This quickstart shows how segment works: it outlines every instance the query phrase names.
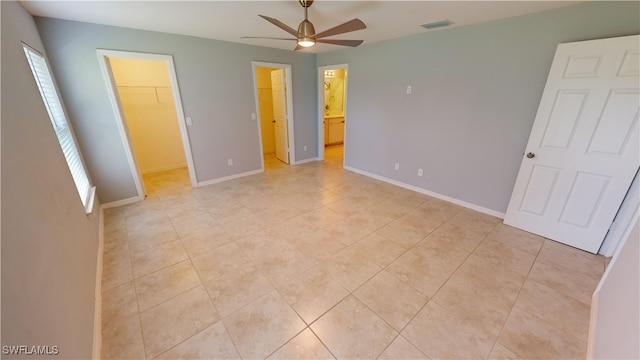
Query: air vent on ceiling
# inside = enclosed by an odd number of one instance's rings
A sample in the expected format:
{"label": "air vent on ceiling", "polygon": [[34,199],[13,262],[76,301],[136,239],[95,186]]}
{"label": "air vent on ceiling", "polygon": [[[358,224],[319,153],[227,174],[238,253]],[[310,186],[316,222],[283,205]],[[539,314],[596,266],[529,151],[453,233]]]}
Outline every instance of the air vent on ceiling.
{"label": "air vent on ceiling", "polygon": [[453,22],[447,19],[448,20],[443,20],[429,23],[423,24],[421,26],[426,29],[429,30],[433,29],[438,28],[449,26],[453,24]]}

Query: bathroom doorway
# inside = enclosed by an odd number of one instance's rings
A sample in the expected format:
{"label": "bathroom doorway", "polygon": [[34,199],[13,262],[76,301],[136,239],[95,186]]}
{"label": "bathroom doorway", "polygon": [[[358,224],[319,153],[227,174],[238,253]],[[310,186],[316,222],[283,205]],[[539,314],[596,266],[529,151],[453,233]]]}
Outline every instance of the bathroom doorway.
{"label": "bathroom doorway", "polygon": [[147,195],[156,195],[165,190],[174,190],[179,187],[193,187],[197,185],[184,118],[171,56],[167,55],[144,54],[104,50],[97,50],[108,87],[111,100],[121,133],[138,193],[138,199],[142,200]]}
{"label": "bathroom doorway", "polygon": [[318,126],[318,158],[321,160],[335,162],[342,167],[344,166],[344,153],[346,136],[347,80],[348,73],[346,64],[319,67],[319,82],[318,96],[319,112],[318,117],[319,121]]}

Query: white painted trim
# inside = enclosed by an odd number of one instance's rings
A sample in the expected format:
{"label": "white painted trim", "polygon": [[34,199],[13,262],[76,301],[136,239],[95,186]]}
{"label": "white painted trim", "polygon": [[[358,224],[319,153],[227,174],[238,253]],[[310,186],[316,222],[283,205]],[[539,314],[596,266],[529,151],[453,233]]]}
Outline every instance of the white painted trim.
{"label": "white painted trim", "polygon": [[257,174],[265,172],[264,171],[264,169],[257,169],[259,170],[254,170],[242,173],[232,175],[205,181],[197,184],[197,187],[199,187],[216,184],[218,183],[227,181],[243,177]]}
{"label": "white painted trim", "polygon": [[96,279],[94,300],[94,319],[93,340],[92,359],[97,360],[101,359],[102,331],[102,324],[101,320],[102,306],[101,285],[103,266],[104,235],[104,212],[102,208],[99,209],[99,238],[97,259],[96,268]]}
{"label": "white painted trim", "polygon": [[598,252],[598,254],[610,257],[614,254],[622,242],[625,232],[631,224],[634,218],[634,214],[638,212],[640,208],[640,172],[635,176],[625,197],[622,202],[617,214],[613,220],[610,228],[604,239],[602,244]]}
{"label": "white painted trim", "polygon": [[261,161],[261,168],[263,172],[265,168],[264,161],[264,152],[262,139],[261,122],[257,86],[256,67],[262,67],[278,69],[283,69],[285,72],[286,81],[287,115],[287,127],[289,147],[289,161],[291,165],[296,164],[295,140],[293,111],[292,92],[292,66],[288,64],[263,62],[259,61],[252,61],[253,85],[256,116],[259,144],[259,154]]}
{"label": "white painted trim", "polygon": [[[599,300],[599,292],[597,289],[592,296],[590,311],[590,317],[588,331],[588,337],[587,352],[586,359],[594,359],[595,344],[595,340],[597,325],[598,314]],[[604,275],[601,281],[604,279]]]}
{"label": "white painted trim", "polygon": [[130,198],[124,199],[111,202],[102,204],[100,209],[105,209],[126,205],[136,203],[140,201],[142,201],[143,200],[137,197],[132,197]]}
{"label": "white painted trim", "polygon": [[294,165],[299,165],[316,161],[317,161],[321,160],[317,157],[312,157],[314,158],[310,158],[297,161]]}
{"label": "white painted trim", "polygon": [[103,51],[106,50],[97,49],[97,54],[101,70],[106,84],[108,96],[120,135],[130,169],[131,169],[132,175],[136,189],[138,200],[143,200],[145,195],[145,191],[138,165],[129,140],[129,134],[122,115],[122,110],[116,95],[115,80],[114,80],[106,59],[109,55]]}
{"label": "white painted trim", "polygon": [[167,56],[166,60],[170,78],[176,112],[178,117],[178,121],[180,129],[185,156],[190,177],[191,185],[192,187],[196,187],[198,183],[191,148],[183,106],[181,99],[175,66],[172,55],[165,55]]}
{"label": "white painted trim", "polygon": [[599,306],[599,295],[605,283],[621,252],[625,244],[631,236],[631,234],[636,224],[640,218],[640,208],[636,207],[630,219],[626,225],[621,237],[610,262],[604,272],[592,296],[588,334],[587,354],[586,359],[593,359],[595,348],[595,339],[597,331],[598,308]]}
{"label": "white painted trim", "polygon": [[[318,134],[318,148],[317,150],[318,154],[317,158],[321,161],[323,161],[325,157],[324,105],[324,70],[330,70],[343,69],[348,73],[348,63],[343,64],[329,65],[318,67],[318,77],[317,81],[318,89],[318,96],[317,100],[318,108],[317,118]],[[345,122],[344,129],[343,152],[343,168],[346,168],[345,156],[347,149],[347,141],[346,143],[347,135],[346,127],[348,101],[347,97],[348,81],[348,75],[345,76],[344,90],[345,94],[343,103],[344,109],[344,118]]]}
{"label": "white painted trim", "polygon": [[378,175],[362,170],[345,165],[345,169],[356,173],[398,186],[410,190],[442,200],[474,210],[483,213],[503,219],[506,214],[467,202],[445,195],[434,192],[418,187],[395,180]]}
{"label": "white painted trim", "polygon": [[148,169],[144,171],[142,171],[142,174],[149,174],[157,172],[166,171],[176,169],[184,168],[187,165],[183,164],[176,164],[169,166],[160,168]]}
{"label": "white painted trim", "polygon": [[106,59],[110,57],[164,61],[166,64],[171,84],[172,93],[182,141],[184,153],[189,171],[191,186],[196,188],[197,180],[188,132],[176,74],[172,55],[143,53],[100,49],[96,49],[100,65],[107,87],[107,91],[121,136],[139,198],[143,200],[146,192],[145,190],[141,172],[135,157],[126,125],[124,121],[123,112],[116,95],[117,93],[116,85],[109,65]]}

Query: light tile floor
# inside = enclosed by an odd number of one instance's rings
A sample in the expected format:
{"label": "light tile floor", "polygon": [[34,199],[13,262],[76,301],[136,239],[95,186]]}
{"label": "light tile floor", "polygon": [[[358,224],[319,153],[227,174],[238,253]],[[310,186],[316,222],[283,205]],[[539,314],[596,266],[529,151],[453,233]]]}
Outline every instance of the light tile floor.
{"label": "light tile floor", "polygon": [[145,176],[149,196],[144,202],[105,210],[105,239],[103,276],[102,357],[106,359],[145,358],[260,359],[267,358],[374,359],[585,358],[586,352],[590,296],[604,271],[606,259],[503,225],[500,219],[343,170],[341,147],[327,148],[326,161],[288,167],[272,157],[266,159],[267,172],[196,189],[190,188],[185,168]]}

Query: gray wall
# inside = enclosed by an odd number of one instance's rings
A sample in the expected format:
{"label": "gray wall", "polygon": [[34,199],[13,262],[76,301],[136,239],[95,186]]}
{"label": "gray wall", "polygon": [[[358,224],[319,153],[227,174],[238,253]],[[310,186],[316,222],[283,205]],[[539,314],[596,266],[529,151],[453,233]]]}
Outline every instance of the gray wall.
{"label": "gray wall", "polygon": [[2,155],[1,174],[1,211],[2,215],[1,280],[2,345],[58,345],[61,353],[56,358],[91,358],[92,352],[95,282],[99,234],[97,210],[101,204],[96,203],[94,213],[87,216],[82,205],[23,51],[21,40],[42,52],[43,47],[33,19],[17,2],[1,1],[1,49],[2,55],[1,82],[1,151]]}
{"label": "gray wall", "polygon": [[[173,55],[185,114],[193,118],[193,125],[188,128],[198,183],[253,170],[260,169],[259,133],[256,121],[251,120],[250,114],[256,111],[251,61],[261,61],[291,64],[292,68],[295,144],[297,160],[313,157],[317,154],[301,151],[305,145],[310,149],[316,149],[316,117],[315,56],[310,54],[245,45],[193,37],[37,17],[36,22],[63,95],[67,100],[67,108],[79,138],[81,147],[103,204],[136,196],[133,180],[107,93],[106,85],[99,67],[96,49],[104,49],[169,54]],[[226,164],[229,158],[235,160],[232,168]]]}
{"label": "gray wall", "polygon": [[[346,165],[361,170],[451,197],[495,211],[503,213],[507,206],[557,44],[561,43],[634,34],[640,33],[640,2],[589,2],[564,8],[482,24],[441,30],[404,38],[365,45],[358,48],[320,54],[316,57],[318,66],[349,63],[349,77],[346,130]],[[417,177],[417,168],[424,168],[424,177]],[[411,96],[405,93],[407,84],[413,87]],[[393,165],[400,162],[400,171],[394,171]]]}

